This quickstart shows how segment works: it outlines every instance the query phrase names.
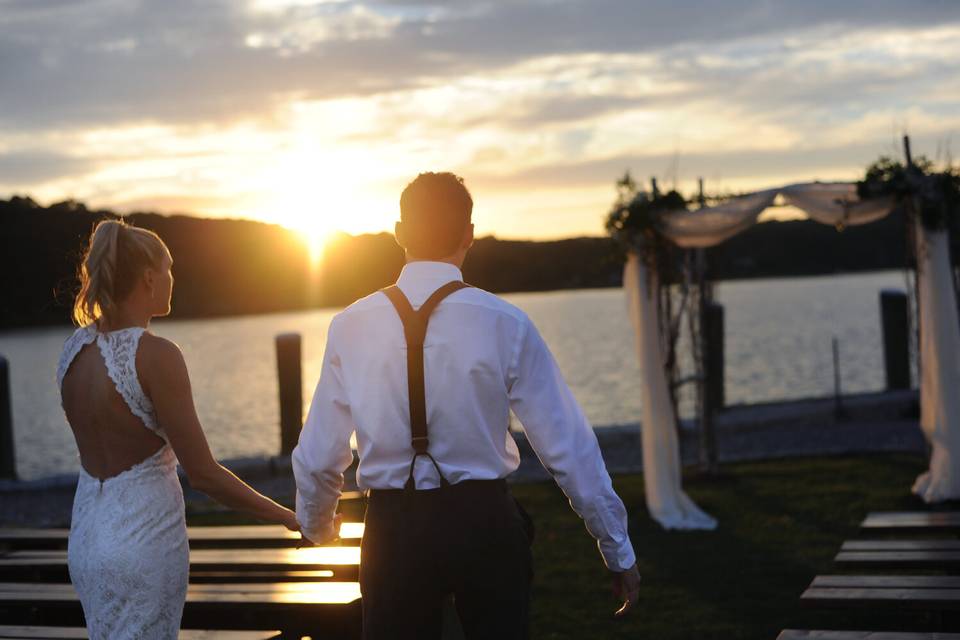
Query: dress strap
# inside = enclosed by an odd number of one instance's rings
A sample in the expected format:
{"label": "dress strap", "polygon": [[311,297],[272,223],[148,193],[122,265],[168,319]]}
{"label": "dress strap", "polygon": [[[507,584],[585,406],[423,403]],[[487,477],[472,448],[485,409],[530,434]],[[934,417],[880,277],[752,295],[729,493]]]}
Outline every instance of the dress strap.
{"label": "dress strap", "polygon": [[423,352],[423,348],[430,316],[442,300],[451,294],[470,285],[458,280],[449,282],[435,291],[419,309],[414,310],[409,301],[400,289],[395,285],[382,290],[394,306],[402,322],[407,346],[407,365],[409,408],[411,431],[411,443],[415,453],[412,462],[406,488],[415,488],[415,481],[413,477],[414,466],[418,456],[425,455],[430,458],[440,477],[442,487],[449,484],[442,474],[436,461],[428,451],[429,441],[427,433]]}

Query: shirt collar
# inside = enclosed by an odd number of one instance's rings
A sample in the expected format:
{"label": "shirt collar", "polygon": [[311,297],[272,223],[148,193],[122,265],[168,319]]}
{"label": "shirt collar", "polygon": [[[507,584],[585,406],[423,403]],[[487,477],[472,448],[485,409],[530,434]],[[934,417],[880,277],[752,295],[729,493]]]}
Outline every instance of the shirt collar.
{"label": "shirt collar", "polygon": [[450,263],[430,261],[416,261],[405,264],[397,281],[397,285],[406,293],[414,305],[424,300],[434,291],[446,283],[454,280],[463,281],[461,270]]}

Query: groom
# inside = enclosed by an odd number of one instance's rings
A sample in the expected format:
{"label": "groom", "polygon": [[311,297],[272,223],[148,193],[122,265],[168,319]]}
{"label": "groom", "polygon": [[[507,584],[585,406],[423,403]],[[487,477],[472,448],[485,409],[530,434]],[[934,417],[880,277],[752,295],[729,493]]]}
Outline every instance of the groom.
{"label": "groom", "polygon": [[357,472],[358,487],[370,490],[361,549],[360,580],[364,639],[440,638],[442,602],[452,593],[466,638],[528,638],[532,522],[510,493],[505,478],[519,466],[520,454],[507,426],[511,409],[523,424],[528,440],[596,540],[606,566],[613,572],[615,594],[624,602],[617,615],[623,615],[637,603],[640,579],[627,529],[626,509],[613,489],[594,434],[536,328],[521,310],[491,294],[463,283],[460,268],[473,241],[472,200],[461,179],[450,173],[423,173],[410,183],[401,194],[396,240],[406,251],[406,263],[395,286],[361,299],[337,315],[330,324],[320,380],[292,459],[297,486],[297,515],[305,537],[319,541],[334,536],[335,514],[346,468],[352,463],[350,435],[356,433],[360,463]]}

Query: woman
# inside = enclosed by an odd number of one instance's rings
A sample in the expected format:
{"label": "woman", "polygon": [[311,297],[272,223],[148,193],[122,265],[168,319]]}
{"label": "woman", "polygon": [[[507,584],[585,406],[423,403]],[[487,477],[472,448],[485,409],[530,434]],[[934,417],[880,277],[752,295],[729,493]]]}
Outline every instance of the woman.
{"label": "woman", "polygon": [[172,257],[158,235],[111,219],[97,224],[80,268],[81,287],[72,312],[79,329],[66,341],[58,369],[62,405],[79,449],[81,468],[74,504],[68,547],[68,563],[71,579],[81,600],[91,638],[177,638],[187,588],[189,557],[182,491],[176,471],[178,459],[193,487],[226,505],[263,520],[283,524],[290,530],[300,530],[294,513],[252,489],[217,462],[211,454],[194,407],[184,358],[176,344],[147,332],[151,318],[169,314],[173,279],[171,273]]}

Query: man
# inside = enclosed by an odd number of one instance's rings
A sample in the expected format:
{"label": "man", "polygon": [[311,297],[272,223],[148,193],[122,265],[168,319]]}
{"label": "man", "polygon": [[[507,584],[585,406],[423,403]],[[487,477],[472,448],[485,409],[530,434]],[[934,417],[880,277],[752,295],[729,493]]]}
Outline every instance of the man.
{"label": "man", "polygon": [[335,536],[335,514],[345,471],[352,461],[350,437],[356,431],[359,459],[357,484],[370,492],[361,549],[360,580],[364,638],[439,638],[442,601],[452,593],[466,638],[527,638],[528,626],[532,528],[525,513],[511,497],[504,479],[519,466],[519,452],[508,428],[510,409],[522,421],[528,440],[597,541],[606,566],[614,573],[614,592],[624,603],[616,615],[624,615],[637,602],[640,579],[627,529],[625,507],[614,492],[594,434],[535,327],[523,312],[492,294],[463,284],[460,268],[473,241],[472,200],[461,179],[449,173],[423,173],[407,186],[400,198],[401,218],[395,229],[397,242],[406,250],[406,263],[395,286],[368,296],[339,313],[330,324],[320,380],[292,460],[297,484],[297,514],[304,536],[317,542]]}

